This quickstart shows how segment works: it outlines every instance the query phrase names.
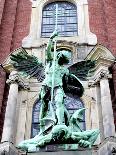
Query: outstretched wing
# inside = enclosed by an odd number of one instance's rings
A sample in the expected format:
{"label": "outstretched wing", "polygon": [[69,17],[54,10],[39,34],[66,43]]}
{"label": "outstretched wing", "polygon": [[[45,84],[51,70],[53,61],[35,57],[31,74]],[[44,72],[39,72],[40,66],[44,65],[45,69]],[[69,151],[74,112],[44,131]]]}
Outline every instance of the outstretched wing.
{"label": "outstretched wing", "polygon": [[93,72],[95,67],[95,61],[89,60],[85,61],[78,62],[72,65],[68,68],[71,74],[72,73],[73,74],[80,79],[85,80],[86,80],[86,79],[89,75],[89,74]]}
{"label": "outstretched wing", "polygon": [[16,54],[11,54],[10,60],[11,58],[12,62],[11,63],[13,64],[14,68],[16,68],[18,71],[23,73],[24,74],[26,75],[24,76],[29,76],[30,78],[33,77],[38,78],[36,79],[40,82],[42,82],[45,76],[44,71],[44,66],[41,61],[38,60],[38,58],[32,55],[29,55],[24,48],[20,48],[18,53]]}

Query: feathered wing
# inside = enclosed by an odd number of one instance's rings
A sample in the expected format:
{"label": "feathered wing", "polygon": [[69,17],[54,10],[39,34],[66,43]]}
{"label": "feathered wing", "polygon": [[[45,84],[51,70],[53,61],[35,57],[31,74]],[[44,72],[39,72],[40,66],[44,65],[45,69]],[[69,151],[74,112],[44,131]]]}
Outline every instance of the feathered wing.
{"label": "feathered wing", "polygon": [[26,76],[37,78],[38,81],[41,82],[42,82],[45,77],[44,70],[44,66],[41,61],[38,61],[40,60],[36,57],[32,55],[29,55],[24,48],[20,48],[19,51],[17,50],[18,53],[17,54],[11,54],[11,57],[10,58],[12,62],[11,62],[15,69],[22,73]]}
{"label": "feathered wing", "polygon": [[87,77],[89,72],[90,74],[93,70],[95,66],[95,61],[87,60],[88,61],[83,61],[76,63],[72,65],[68,68],[70,73],[69,75],[64,75],[63,80],[63,85],[64,93],[65,91],[66,95],[76,97],[81,97],[83,95],[84,89],[82,84],[80,80],[81,78],[81,80],[85,80]]}
{"label": "feathered wing", "polygon": [[85,60],[87,61],[81,61],[76,63],[72,65],[68,68],[71,74],[72,73],[73,74],[77,77],[82,80],[86,80],[86,79],[89,75],[89,74],[93,72],[95,67],[95,61],[89,60]]}

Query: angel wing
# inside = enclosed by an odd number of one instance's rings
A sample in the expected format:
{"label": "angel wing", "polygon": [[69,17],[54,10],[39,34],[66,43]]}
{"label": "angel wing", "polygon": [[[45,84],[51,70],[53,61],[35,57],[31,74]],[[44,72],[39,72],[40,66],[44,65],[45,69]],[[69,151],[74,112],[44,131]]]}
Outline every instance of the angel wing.
{"label": "angel wing", "polygon": [[87,78],[88,74],[88,73],[92,72],[95,66],[95,61],[88,60],[86,61],[82,61],[74,64],[68,67],[70,68],[68,68],[70,73],[69,75],[64,75],[63,80],[63,88],[66,95],[76,97],[81,97],[83,95],[84,89],[82,84],[80,80],[81,78],[81,80],[85,80]]}
{"label": "angel wing", "polygon": [[81,61],[74,64],[70,66],[69,66],[68,70],[69,68],[70,73],[74,74],[75,76],[82,80],[86,80],[89,75],[89,74],[93,72],[95,67],[95,61],[89,60],[85,61]]}
{"label": "angel wing", "polygon": [[40,82],[42,82],[45,77],[44,70],[44,66],[41,61],[38,61],[40,60],[36,57],[32,55],[29,55],[24,48],[20,48],[19,52],[15,54],[11,54],[11,57],[10,57],[12,65],[13,65],[15,69],[22,73],[26,76],[38,78],[36,79]]}

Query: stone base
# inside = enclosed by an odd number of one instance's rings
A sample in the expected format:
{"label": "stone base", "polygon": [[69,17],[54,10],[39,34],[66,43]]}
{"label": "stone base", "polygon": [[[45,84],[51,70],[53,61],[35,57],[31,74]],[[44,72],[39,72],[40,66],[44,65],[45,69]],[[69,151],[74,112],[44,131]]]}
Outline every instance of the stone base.
{"label": "stone base", "polygon": [[77,144],[73,145],[75,144],[56,145],[49,145],[42,149],[38,150],[35,151],[37,152],[23,152],[20,150],[19,150],[13,146],[13,144],[6,142],[0,144],[0,155],[55,155],[53,154],[58,155],[116,155],[116,138],[112,137],[105,139],[103,143],[99,145],[95,146],[90,149],[88,149],[78,148],[78,146]]}
{"label": "stone base", "polygon": [[23,152],[23,153],[19,150],[11,143],[7,142],[2,142],[4,143],[0,143],[0,155],[24,155],[27,153]]}
{"label": "stone base", "polygon": [[31,153],[27,153],[27,155],[92,155],[92,151],[91,151],[85,150],[87,151],[65,151],[51,152],[41,152]]}

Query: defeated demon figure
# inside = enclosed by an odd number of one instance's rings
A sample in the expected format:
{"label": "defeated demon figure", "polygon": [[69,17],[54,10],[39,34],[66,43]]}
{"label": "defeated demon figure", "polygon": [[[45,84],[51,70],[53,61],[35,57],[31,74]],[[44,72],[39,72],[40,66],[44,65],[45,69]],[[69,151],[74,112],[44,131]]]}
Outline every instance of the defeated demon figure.
{"label": "defeated demon figure", "polygon": [[[31,151],[36,151],[36,147],[42,147],[48,144],[72,144],[76,143],[77,144],[81,147],[87,147],[91,148],[92,144],[93,145],[97,138],[99,134],[99,130],[97,129],[92,130],[80,131],[80,129],[79,124],[75,124],[77,123],[75,122],[79,123],[80,120],[81,121],[83,115],[83,111],[85,110],[84,108],[76,111],[72,116],[69,121],[69,126],[63,125],[55,125],[52,129],[50,133],[46,135],[38,135],[31,139],[27,140],[26,140],[22,142],[18,145],[18,148],[20,148],[24,150]],[[77,125],[77,128],[74,132],[73,127],[74,126]],[[79,120],[78,122],[78,118]]]}

